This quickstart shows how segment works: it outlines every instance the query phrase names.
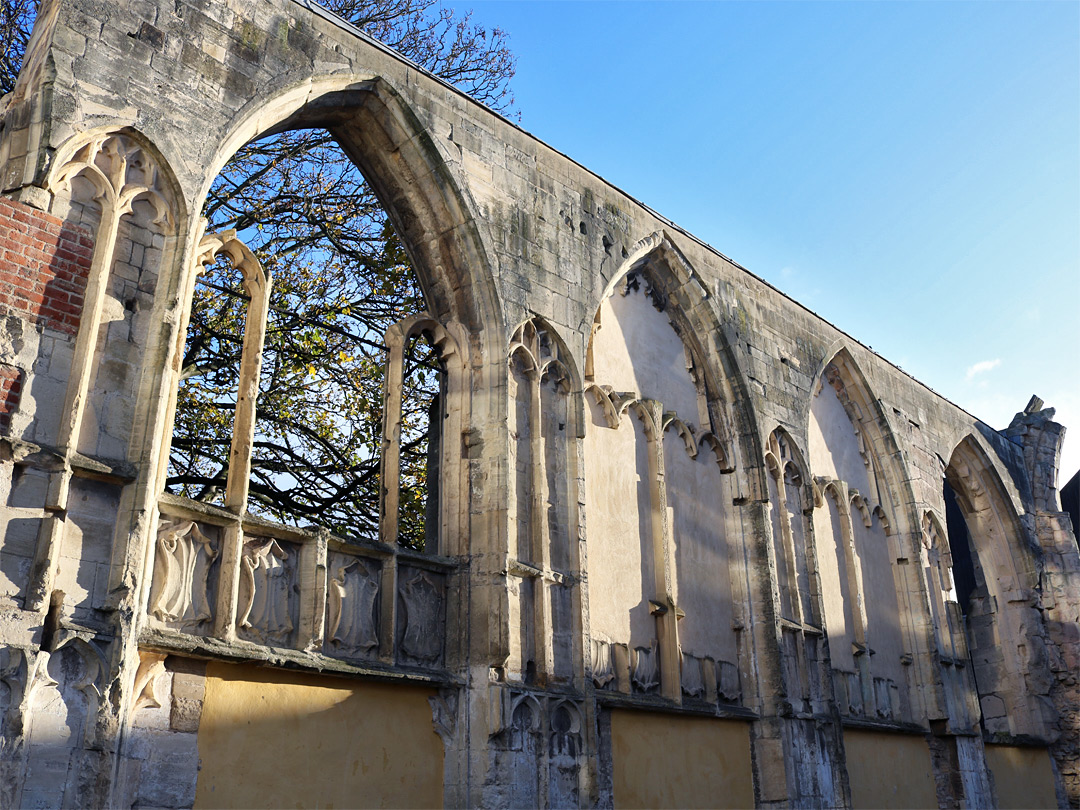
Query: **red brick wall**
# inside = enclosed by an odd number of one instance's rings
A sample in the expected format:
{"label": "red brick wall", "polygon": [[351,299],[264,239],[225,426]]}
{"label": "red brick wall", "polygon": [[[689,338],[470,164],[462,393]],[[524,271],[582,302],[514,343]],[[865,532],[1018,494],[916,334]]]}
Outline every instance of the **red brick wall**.
{"label": "red brick wall", "polygon": [[0,431],[5,431],[9,428],[11,415],[17,408],[21,397],[22,387],[22,374],[21,370],[11,365],[0,363]]}
{"label": "red brick wall", "polygon": [[78,327],[86,281],[91,262],[92,240],[84,228],[66,224],[59,218],[7,198],[0,197],[0,315],[14,315],[73,336]]}

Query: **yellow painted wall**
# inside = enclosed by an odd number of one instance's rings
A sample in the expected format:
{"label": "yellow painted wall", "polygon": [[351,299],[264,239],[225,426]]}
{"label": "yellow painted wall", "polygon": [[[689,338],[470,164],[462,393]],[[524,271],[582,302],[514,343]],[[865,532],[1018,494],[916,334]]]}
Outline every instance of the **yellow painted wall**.
{"label": "yellow painted wall", "polygon": [[268,808],[441,807],[443,802],[443,744],[433,729],[432,712],[426,698],[434,693],[431,689],[354,681],[241,665],[210,663],[207,668],[204,702],[198,737],[200,763],[195,808]]}
{"label": "yellow painted wall", "polygon": [[987,763],[994,777],[998,806],[1002,810],[1012,810],[1016,808],[1057,808],[1057,803],[1049,752],[1045,749],[995,745],[987,745],[985,749]]}
{"label": "yellow painted wall", "polygon": [[612,750],[614,773],[614,803],[616,808],[748,808],[754,806],[754,800],[748,724],[740,721],[667,715],[623,710],[611,712]]}
{"label": "yellow painted wall", "polygon": [[843,732],[853,809],[860,810],[864,808],[934,808],[938,806],[930,751],[927,743],[923,737],[849,729]]}

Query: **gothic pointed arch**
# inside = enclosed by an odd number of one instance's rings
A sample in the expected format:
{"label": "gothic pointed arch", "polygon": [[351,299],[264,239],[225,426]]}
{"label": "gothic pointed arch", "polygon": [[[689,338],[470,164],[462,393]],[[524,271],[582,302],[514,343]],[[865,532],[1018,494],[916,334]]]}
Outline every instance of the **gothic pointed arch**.
{"label": "gothic pointed arch", "polygon": [[703,282],[666,233],[660,231],[638,242],[608,282],[595,311],[585,366],[586,412],[584,445],[590,588],[619,595],[614,611],[609,604],[590,612],[590,628],[603,674],[611,670],[608,648],[627,648],[628,673],[614,682],[629,683],[633,692],[656,692],[673,702],[736,700],[741,693],[732,676],[743,653],[735,627],[748,627],[746,600],[732,598],[741,581],[737,561],[742,556],[728,547],[736,535],[732,506],[738,489],[732,473],[741,454],[732,441],[745,432],[735,430],[732,412],[736,398],[726,381],[728,371],[717,350],[724,343]]}
{"label": "gothic pointed arch", "polygon": [[[946,527],[953,565],[957,605],[967,629],[968,652],[972,662],[984,729],[991,734],[1022,735],[1048,740],[1057,715],[1049,696],[1050,684],[1025,676],[1046,654],[1047,639],[1040,611],[1039,587],[1040,565],[1038,555],[1029,543],[1009,492],[990,457],[972,433],[955,445],[943,481],[947,520]],[[956,504],[950,520],[951,501]]]}
{"label": "gothic pointed arch", "polygon": [[[196,572],[209,572],[191,593],[212,607],[213,617],[197,622],[197,633],[262,645],[311,648],[336,659],[393,662],[441,670],[464,654],[456,641],[468,635],[454,629],[468,622],[500,624],[505,618],[497,613],[469,618],[462,591],[449,588],[460,556],[469,552],[478,533],[470,532],[471,515],[495,512],[504,487],[470,491],[468,466],[500,451],[494,432],[505,422],[505,397],[472,397],[477,387],[496,389],[505,378],[505,328],[477,209],[450,155],[386,78],[355,73],[330,77],[290,74],[237,110],[205,166],[186,175],[187,227],[198,236],[190,241],[183,266],[174,269],[182,307],[189,307],[199,269],[200,238],[229,242],[228,234],[204,236],[197,212],[222,165],[245,143],[293,129],[324,128],[369,182],[401,240],[423,292],[424,308],[389,326],[383,342],[382,443],[361,460],[369,462],[373,508],[320,542],[298,519],[269,531],[252,523],[251,498],[236,497],[207,525],[182,493],[164,494],[156,501],[163,526],[196,521],[200,532],[215,539],[211,567],[190,554]],[[403,388],[414,384],[412,352],[419,340],[434,380],[420,406],[411,400],[408,420],[403,409]],[[174,342],[171,367],[173,395],[159,424],[167,448],[188,318],[183,314]],[[300,601],[282,582],[311,590],[305,572],[314,565],[332,571],[325,599],[316,598],[313,619],[307,592]],[[144,569],[154,571],[155,598],[169,587],[151,551]],[[380,543],[389,553],[375,557],[357,548],[356,539]],[[342,475],[341,489],[366,487],[348,467]],[[421,406],[431,428],[422,441],[415,426]],[[241,270],[248,256],[241,248],[231,259]],[[572,617],[571,609],[560,601],[554,609]],[[569,632],[562,633],[561,642],[572,645]]]}
{"label": "gothic pointed arch", "polygon": [[706,284],[666,231],[660,230],[640,239],[628,252],[627,256],[607,280],[599,297],[591,325],[583,324],[583,331],[591,329],[585,364],[585,382],[594,381],[594,345],[597,331],[604,328],[604,302],[616,295],[641,288],[655,308],[666,315],[672,328],[686,346],[687,367],[691,368],[707,409],[708,419],[700,418],[703,428],[710,421],[715,422],[712,432],[725,446],[729,466],[736,467],[735,458],[757,458],[761,454],[754,441],[756,421],[749,408],[742,371],[735,359],[723,324],[717,316]]}
{"label": "gothic pointed arch", "polygon": [[[897,535],[896,522],[882,517],[899,511],[901,526],[911,523],[903,505],[911,503],[892,431],[866,378],[847,347],[842,347],[823,365],[813,386],[808,425],[810,462],[816,484],[830,494],[814,506],[813,525],[834,685],[841,714],[881,721],[916,721],[918,709],[913,709],[910,692],[912,651],[925,648],[918,642],[918,629],[927,623],[921,600],[903,598],[909,592],[919,593],[919,578],[901,561],[911,557],[901,549],[913,544]],[[914,615],[899,606],[915,601]]]}
{"label": "gothic pointed arch", "polygon": [[[910,484],[911,476],[906,467],[892,423],[884,411],[883,405],[848,346],[842,343],[833,348],[817,372],[811,390],[815,397],[826,384],[834,390],[856,434],[860,456],[875,478],[875,492],[861,492],[863,496],[881,505],[886,514],[893,516],[891,535],[898,544],[903,540],[910,544],[916,543],[919,531],[919,517],[903,505],[916,501]],[[902,556],[900,548],[896,548],[897,556]],[[916,546],[908,545],[909,550]]]}
{"label": "gothic pointed arch", "polygon": [[196,195],[201,203],[218,171],[241,145],[261,137],[293,129],[325,127],[373,187],[410,256],[432,315],[441,321],[454,320],[487,342],[502,333],[502,315],[491,271],[490,249],[478,224],[477,205],[458,176],[451,156],[433,137],[389,80],[378,75],[299,76],[271,95],[255,98],[238,112]]}
{"label": "gothic pointed arch", "polygon": [[822,495],[820,488],[816,493],[804,456],[787,430],[778,425],[770,434],[766,445],[765,462],[772,528],[773,562],[780,617],[796,628],[821,628],[820,610],[812,586],[814,567],[807,516],[809,510]]}

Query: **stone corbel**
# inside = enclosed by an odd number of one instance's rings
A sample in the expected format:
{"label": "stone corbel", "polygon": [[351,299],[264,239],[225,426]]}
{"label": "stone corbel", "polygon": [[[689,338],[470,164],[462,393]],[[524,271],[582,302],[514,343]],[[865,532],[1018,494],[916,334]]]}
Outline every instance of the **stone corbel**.
{"label": "stone corbel", "polygon": [[157,693],[158,684],[161,676],[165,673],[164,661],[166,656],[155,652],[139,650],[139,665],[135,675],[133,693],[135,697],[132,709],[133,712],[143,708],[157,708],[162,706],[162,699]]}

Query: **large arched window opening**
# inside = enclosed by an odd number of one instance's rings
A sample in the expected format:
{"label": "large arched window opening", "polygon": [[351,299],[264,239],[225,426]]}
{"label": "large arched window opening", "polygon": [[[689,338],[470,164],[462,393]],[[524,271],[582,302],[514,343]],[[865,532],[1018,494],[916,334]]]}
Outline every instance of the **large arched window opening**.
{"label": "large arched window opening", "polygon": [[731,453],[719,424],[724,409],[691,332],[683,305],[694,282],[692,272],[662,234],[642,242],[650,247],[630,261],[599,304],[586,361],[585,473],[590,593],[601,594],[589,614],[593,681],[598,687],[645,695],[655,693],[677,703],[737,703],[742,698],[739,677],[740,644],[736,627],[741,617],[733,599],[732,509],[733,491]]}
{"label": "large arched window opening", "polygon": [[868,408],[875,401],[851,357],[844,350],[824,367],[811,403],[809,426],[809,455],[816,488],[813,522],[834,688],[841,714],[852,718],[915,722],[908,689],[911,654],[904,636],[904,624],[897,589],[894,553],[898,546],[893,525],[885,510],[902,501],[891,493],[880,452],[872,434],[885,431]]}
{"label": "large arched window opening", "polygon": [[[425,311],[424,297],[403,246],[368,184],[325,131],[287,132],[247,147],[228,164],[212,187],[205,210],[212,243],[222,228],[232,229],[227,244],[248,253],[243,263],[212,261],[223,254],[208,247],[192,295],[166,491],[296,527],[321,527],[340,537],[380,539],[380,463],[388,364],[385,335],[392,326]],[[427,475],[430,426],[441,423],[440,403],[441,359],[423,336],[412,336],[404,345],[393,397],[400,411],[398,535],[390,540],[418,550],[426,548],[426,528],[437,534],[437,525],[427,518]],[[288,160],[290,149],[306,155],[303,160]]]}
{"label": "large arched window opening", "polygon": [[1056,716],[1046,682],[1033,681],[1027,676],[1033,656],[1040,659],[1045,655],[1046,643],[1037,597],[1038,574],[1033,553],[1028,549],[1013,504],[991,460],[970,435],[958,444],[945,471],[943,490],[951,574],[951,603],[973,673],[982,727],[988,734],[1021,735],[1049,741]]}
{"label": "large arched window opening", "polygon": [[[426,149],[393,93],[376,80],[308,107],[278,126],[286,145],[294,127],[331,125],[318,149],[342,148],[341,160],[288,174],[256,147],[246,150],[222,174],[227,189],[244,188],[243,205],[223,191],[209,203],[207,213],[225,211],[230,233],[208,233],[203,242],[232,244],[227,262],[205,251],[187,281],[187,296],[194,299],[176,372],[182,394],[213,417],[214,430],[198,430],[199,419],[178,418],[171,467],[162,471],[162,483],[179,491],[162,495],[148,621],[157,632],[215,636],[232,643],[310,650],[351,661],[441,668],[456,651],[445,649],[446,628],[461,619],[445,600],[463,538],[461,443],[445,438],[462,434],[467,411],[463,328],[472,328],[482,344],[491,326],[485,286],[446,276],[477,248],[436,150]],[[360,173],[372,182],[365,196],[337,192],[332,171]],[[275,196],[258,192],[276,171]],[[235,261],[242,253],[262,276]],[[385,216],[363,206],[386,202]],[[486,266],[480,260],[468,265],[470,274]],[[192,622],[190,604],[204,606]],[[221,384],[192,386],[208,377]],[[225,435],[231,450],[221,458]]]}

